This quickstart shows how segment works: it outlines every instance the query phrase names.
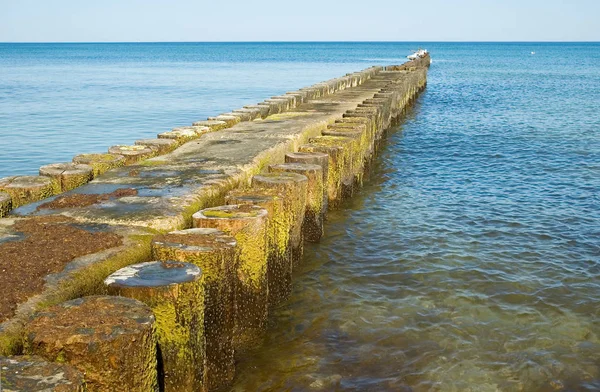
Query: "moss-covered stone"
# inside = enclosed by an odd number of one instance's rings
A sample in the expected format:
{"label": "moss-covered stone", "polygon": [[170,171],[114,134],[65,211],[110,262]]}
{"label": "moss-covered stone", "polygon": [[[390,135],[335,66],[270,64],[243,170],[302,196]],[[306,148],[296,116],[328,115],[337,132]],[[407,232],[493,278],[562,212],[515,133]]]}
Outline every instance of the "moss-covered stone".
{"label": "moss-covered stone", "polygon": [[291,292],[292,270],[292,254],[290,240],[290,234],[293,217],[287,213],[283,195],[276,190],[251,188],[253,189],[236,190],[229,192],[226,198],[226,203],[231,205],[240,204],[246,204],[258,206],[268,211],[268,247],[269,251],[268,262],[269,305],[273,308],[288,298]]}
{"label": "moss-covered stone", "polygon": [[50,361],[70,364],[86,375],[88,392],[106,391],[141,392],[155,391],[157,387],[157,371],[155,325],[155,319],[150,308],[138,301],[127,298],[107,296],[92,296],[68,301],[45,310],[35,315],[25,327],[23,344],[25,353],[39,355]]}
{"label": "moss-covered stone", "polygon": [[4,191],[0,191],[0,218],[1,218],[7,215],[12,209],[12,200],[11,195]]}
{"label": "moss-covered stone", "polygon": [[93,176],[93,167],[87,164],[65,163],[56,163],[43,166],[39,169],[40,176],[45,176],[53,179],[57,186],[58,193],[74,189],[92,180]]}
{"label": "moss-covered stone", "polygon": [[139,145],[148,147],[156,151],[157,155],[161,155],[166,154],[172,151],[178,147],[179,143],[174,139],[143,139],[135,141],[135,145]]}
{"label": "moss-covered stone", "polygon": [[157,261],[130,265],[110,275],[105,281],[110,293],[138,300],[149,306],[152,310],[156,319],[156,332],[159,350],[159,383],[164,392],[185,390],[196,391],[203,390],[204,384],[205,345],[204,328],[204,295],[200,267],[190,263],[171,261]]}
{"label": "moss-covered stone", "polygon": [[116,154],[102,153],[92,153],[88,154],[82,154],[78,155],[73,158],[73,162],[79,164],[87,164],[93,168],[93,176],[96,177],[104,173],[113,168],[120,167],[125,165],[125,157],[121,155]]}
{"label": "moss-covered stone", "polygon": [[329,154],[318,152],[303,152],[299,151],[285,154],[285,163],[298,163],[315,164],[321,166],[323,177],[323,213],[326,214],[328,207],[328,187],[329,165]]}
{"label": "moss-covered stone", "polygon": [[193,224],[195,228],[212,228],[220,230],[230,235],[236,239],[238,248],[239,261],[236,267],[234,344],[236,350],[245,350],[256,346],[262,341],[266,327],[268,312],[268,280],[267,272],[268,268],[267,231],[267,211],[259,207],[250,205],[228,205],[201,210],[192,216]]}
{"label": "moss-covered stone", "polygon": [[302,226],[306,209],[307,187],[308,180],[305,176],[294,173],[264,173],[259,175],[255,175],[252,180],[252,186],[256,188],[273,190],[283,195],[284,201],[284,207],[287,211],[285,215],[291,217],[290,238],[290,246],[292,250],[292,259],[294,264],[298,263],[302,260],[303,250],[303,235]]}
{"label": "moss-covered stone", "polygon": [[226,115],[222,114],[217,116],[212,117],[208,117],[209,122],[210,121],[222,121],[226,123],[227,127],[231,127],[237,124],[241,121],[240,117],[232,115]]}
{"label": "moss-covered stone", "polygon": [[136,145],[127,146],[125,145],[117,145],[109,148],[108,151],[110,153],[124,156],[126,165],[132,164],[142,160],[150,158],[156,155],[155,151],[150,148],[144,146]]}
{"label": "moss-covered stone", "polygon": [[82,373],[70,365],[48,362],[38,356],[12,356],[10,357],[0,357],[0,391],[13,392],[86,392],[86,384]]}
{"label": "moss-covered stone", "polygon": [[193,127],[194,126],[208,127],[209,128],[211,132],[218,131],[224,129],[228,127],[227,122],[223,121],[213,120],[206,120],[202,121],[198,121],[193,123]]}
{"label": "moss-covered stone", "polygon": [[202,271],[201,280],[204,292],[204,331],[206,351],[204,371],[204,387],[210,391],[222,389],[232,383],[235,371],[233,339],[234,319],[234,291],[235,273],[237,265],[237,244],[234,238],[217,229],[196,228],[172,232],[155,237],[152,243],[152,251],[154,259],[165,260],[174,260],[196,264]]}
{"label": "moss-covered stone", "polygon": [[57,184],[50,178],[42,176],[16,176],[0,179],[0,191],[3,191],[7,193],[11,196],[13,209],[29,203],[35,202],[54,195],[57,191]]}
{"label": "moss-covered stone", "polygon": [[318,165],[303,163],[284,163],[284,164],[269,165],[269,171],[275,173],[295,173],[307,177],[307,193],[306,206],[302,228],[306,240],[310,242],[319,242],[324,232],[323,226],[324,222],[324,208],[323,197],[324,193],[323,174],[322,166]]}

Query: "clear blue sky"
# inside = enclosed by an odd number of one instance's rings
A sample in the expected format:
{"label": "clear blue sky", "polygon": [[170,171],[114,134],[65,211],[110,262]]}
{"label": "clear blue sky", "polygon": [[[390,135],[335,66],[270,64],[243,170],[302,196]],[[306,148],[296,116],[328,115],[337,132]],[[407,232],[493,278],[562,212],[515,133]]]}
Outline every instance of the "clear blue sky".
{"label": "clear blue sky", "polygon": [[183,41],[481,41],[600,41],[600,0],[383,0],[343,1],[309,0],[287,1],[262,0],[250,1],[214,0],[0,0],[0,42]]}

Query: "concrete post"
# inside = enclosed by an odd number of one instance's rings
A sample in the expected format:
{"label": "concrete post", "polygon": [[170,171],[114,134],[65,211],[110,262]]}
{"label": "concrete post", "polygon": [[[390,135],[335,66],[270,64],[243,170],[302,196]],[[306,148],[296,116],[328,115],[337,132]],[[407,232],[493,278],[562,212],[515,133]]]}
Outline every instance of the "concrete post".
{"label": "concrete post", "polygon": [[282,172],[287,173],[294,173],[303,175],[308,178],[307,185],[307,197],[306,206],[302,228],[306,240],[310,242],[319,242],[324,233],[323,223],[324,221],[324,210],[323,197],[324,193],[323,172],[321,165],[298,163],[284,163],[284,164],[269,165],[269,172],[276,173]]}
{"label": "concrete post", "polygon": [[93,167],[85,164],[67,163],[56,163],[43,166],[39,169],[40,176],[45,176],[53,179],[57,188],[57,193],[67,191],[78,187],[92,180],[93,176]]}
{"label": "concrete post", "polygon": [[126,165],[132,164],[137,162],[143,160],[153,157],[156,153],[151,149],[144,146],[135,145],[129,146],[119,145],[109,147],[108,152],[110,153],[124,156]]}
{"label": "concrete post", "polygon": [[12,200],[12,208],[14,209],[26,204],[38,201],[48,197],[53,196],[56,192],[56,187],[52,179],[44,176],[14,176],[0,179],[0,191],[4,191],[10,195]]}
{"label": "concrete post", "polygon": [[292,250],[292,258],[294,265],[301,261],[303,253],[303,236],[302,225],[306,208],[307,188],[308,179],[302,175],[294,173],[267,173],[254,176],[252,180],[252,186],[257,188],[274,190],[282,194],[284,198],[285,208],[288,212],[288,216],[292,216],[292,221],[290,235],[290,246]]}
{"label": "concrete post", "polygon": [[94,153],[90,154],[81,154],[74,157],[72,161],[77,164],[87,164],[93,168],[93,176],[96,177],[100,175],[113,168],[123,166],[125,165],[125,157],[121,155],[105,153]]}
{"label": "concrete post", "polygon": [[202,271],[194,264],[171,261],[155,261],[136,264],[120,269],[106,278],[104,282],[111,294],[135,299],[144,303],[152,309],[156,319],[156,332],[159,350],[159,384],[164,392],[187,390],[192,391],[203,391],[205,346],[204,333],[204,299],[203,288],[200,281]]}
{"label": "concrete post", "polygon": [[204,386],[210,391],[222,389],[230,385],[233,380],[235,373],[233,338],[234,322],[234,285],[237,262],[237,243],[234,238],[217,229],[197,228],[177,231],[155,237],[152,242],[152,254],[155,259],[162,260],[173,260],[195,264],[202,270],[202,281],[204,293],[204,329],[206,356],[204,369],[205,379]]}
{"label": "concrete post", "polygon": [[234,346],[236,350],[244,350],[257,346],[261,342],[266,328],[268,312],[268,292],[267,269],[268,264],[267,241],[267,211],[260,207],[248,205],[228,205],[201,210],[192,216],[194,227],[199,228],[212,228],[220,230],[230,235],[236,239],[239,253],[239,260],[236,270]]}
{"label": "concrete post", "polygon": [[292,254],[290,244],[290,232],[293,219],[286,213],[284,196],[275,190],[251,188],[253,189],[237,190],[229,192],[225,199],[227,204],[246,204],[258,206],[268,211],[268,247],[269,251],[268,260],[268,275],[269,303],[270,307],[274,307],[287,299],[291,292],[292,274]]}

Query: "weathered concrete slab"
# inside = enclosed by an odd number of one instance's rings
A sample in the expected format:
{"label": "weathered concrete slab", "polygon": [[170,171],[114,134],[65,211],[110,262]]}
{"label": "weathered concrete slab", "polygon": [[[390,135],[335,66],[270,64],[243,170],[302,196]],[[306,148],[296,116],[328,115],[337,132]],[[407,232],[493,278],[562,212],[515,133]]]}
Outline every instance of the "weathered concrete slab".
{"label": "weathered concrete slab", "polygon": [[[269,164],[283,163],[285,154],[296,150],[340,118],[346,111],[353,110],[365,100],[370,99],[383,88],[406,76],[407,72],[386,72],[384,77],[375,76],[361,85],[307,101],[291,111],[272,115],[263,120],[244,121],[218,132],[207,133],[198,139],[186,143],[170,153],[135,164],[111,170],[88,184],[73,191],[78,194],[87,193],[110,192],[118,188],[129,188],[137,190],[137,195],[110,200],[84,207],[65,208],[53,211],[82,221],[111,224],[143,226],[165,232],[188,227],[192,213],[200,209],[221,203],[225,193],[241,184],[249,184],[251,177],[265,169]],[[38,204],[13,211],[18,215],[36,215],[47,212],[32,211]]]}

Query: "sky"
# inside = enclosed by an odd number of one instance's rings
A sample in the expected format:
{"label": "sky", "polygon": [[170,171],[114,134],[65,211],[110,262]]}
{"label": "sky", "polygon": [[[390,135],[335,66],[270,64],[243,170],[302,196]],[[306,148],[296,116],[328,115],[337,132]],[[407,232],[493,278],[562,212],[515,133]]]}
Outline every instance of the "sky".
{"label": "sky", "polygon": [[600,0],[377,0],[347,0],[343,1],[309,0],[284,1],[264,0],[253,1],[217,0],[0,0],[0,42],[139,42],[262,41],[600,41]]}

